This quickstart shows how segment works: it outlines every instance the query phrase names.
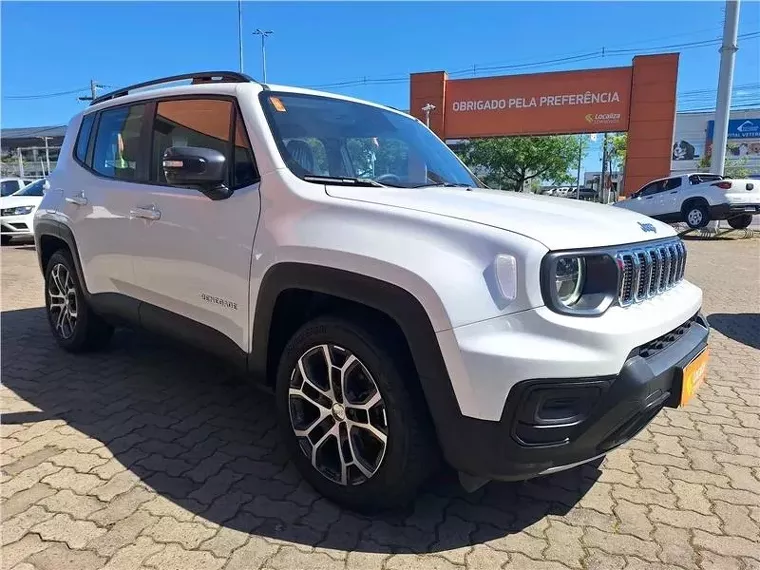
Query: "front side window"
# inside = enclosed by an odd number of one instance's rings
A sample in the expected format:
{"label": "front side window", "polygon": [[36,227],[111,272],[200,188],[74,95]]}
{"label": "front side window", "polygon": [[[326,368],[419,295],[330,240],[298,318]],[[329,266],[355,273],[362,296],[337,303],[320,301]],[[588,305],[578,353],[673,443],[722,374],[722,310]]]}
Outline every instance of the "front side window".
{"label": "front side window", "polygon": [[145,105],[134,105],[105,110],[101,114],[95,141],[92,167],[94,171],[106,177],[129,181],[136,181],[138,177],[138,163],[141,157],[140,135],[144,118]]}
{"label": "front side window", "polygon": [[260,95],[262,105],[282,157],[289,169],[298,176],[307,180],[311,177],[349,178],[391,186],[410,188],[435,185],[482,186],[446,145],[440,139],[414,119],[388,110],[370,105],[328,97],[289,93],[265,92]]}
{"label": "front side window", "polygon": [[232,102],[224,100],[202,99],[193,99],[189,100],[171,100],[159,102],[153,126],[153,139],[150,181],[166,184],[162,163],[163,154],[169,147],[199,147],[215,150],[227,156],[231,130]]}

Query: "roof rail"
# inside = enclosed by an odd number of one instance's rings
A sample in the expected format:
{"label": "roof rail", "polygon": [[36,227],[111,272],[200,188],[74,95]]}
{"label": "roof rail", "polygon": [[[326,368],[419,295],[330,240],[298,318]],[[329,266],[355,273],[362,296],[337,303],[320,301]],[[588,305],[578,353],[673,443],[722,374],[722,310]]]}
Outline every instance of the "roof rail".
{"label": "roof rail", "polygon": [[127,95],[132,91],[146,87],[179,81],[188,79],[192,79],[192,84],[217,82],[222,83],[234,83],[257,82],[252,78],[245,74],[232,71],[211,71],[207,72],[200,72],[190,73],[166,77],[132,85],[103,95],[95,98],[91,101],[90,106],[119,97]]}

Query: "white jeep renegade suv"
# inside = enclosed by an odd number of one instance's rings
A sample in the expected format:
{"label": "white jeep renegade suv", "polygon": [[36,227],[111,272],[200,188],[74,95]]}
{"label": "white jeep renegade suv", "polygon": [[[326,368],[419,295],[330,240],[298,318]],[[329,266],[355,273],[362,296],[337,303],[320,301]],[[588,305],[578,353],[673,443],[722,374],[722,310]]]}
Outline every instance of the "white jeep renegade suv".
{"label": "white jeep renegade suv", "polygon": [[[240,73],[214,72],[167,78],[104,95],[71,121],[47,194],[35,216],[34,233],[45,284],[47,314],[54,337],[63,348],[73,352],[105,346],[116,323],[127,323],[174,336],[237,362],[251,380],[272,389],[285,442],[303,476],[324,495],[352,508],[369,510],[407,502],[443,456],[470,489],[490,479],[517,480],[562,470],[595,459],[630,439],[665,406],[683,405],[704,377],[708,325],[701,315],[702,291],[684,279],[686,249],[670,227],[639,214],[606,206],[488,190],[421,121],[393,109],[340,96],[257,83]],[[149,90],[141,88],[191,78],[191,85]]]}

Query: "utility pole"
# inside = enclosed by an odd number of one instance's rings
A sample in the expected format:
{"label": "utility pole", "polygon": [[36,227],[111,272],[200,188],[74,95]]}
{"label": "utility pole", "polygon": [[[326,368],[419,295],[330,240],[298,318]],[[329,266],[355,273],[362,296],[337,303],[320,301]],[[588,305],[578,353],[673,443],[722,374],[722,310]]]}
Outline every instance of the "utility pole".
{"label": "utility pole", "polygon": [[90,101],[94,100],[97,96],[97,89],[102,86],[98,85],[94,79],[90,79],[90,84],[91,96],[87,97],[88,96],[78,97],[79,101]]}
{"label": "utility pole", "polygon": [[723,175],[726,151],[734,68],[736,51],[738,51],[737,41],[739,14],[739,0],[726,0],[725,15],[722,46],[719,51],[721,55],[717,94],[711,164],[711,173]]}
{"label": "utility pole", "polygon": [[17,158],[19,170],[19,177],[24,177],[24,167],[22,154],[21,147],[17,148]]}
{"label": "utility pole", "polygon": [[600,180],[600,187],[602,199],[603,203],[608,203],[608,198],[605,181],[605,177],[607,162],[607,151],[608,153],[607,144],[608,137],[607,133],[604,133],[603,146],[602,164],[602,168]]}
{"label": "utility pole", "polygon": [[421,110],[425,113],[426,123],[426,125],[429,129],[430,125],[430,112],[432,111],[436,108],[433,104],[429,103],[428,103],[424,106],[423,106]]}
{"label": "utility pole", "polygon": [[242,12],[242,0],[238,0],[238,21],[239,59],[239,69],[240,73],[243,73],[243,35]]}
{"label": "utility pole", "polygon": [[50,173],[50,164],[49,147],[48,140],[52,137],[45,136],[40,138],[44,139],[45,145],[46,162],[47,168],[47,172],[49,176]]}
{"label": "utility pole", "polygon": [[581,174],[581,167],[583,151],[583,147],[584,137],[583,135],[579,135],[579,153],[578,157],[577,178],[576,199],[580,199]]}
{"label": "utility pole", "polygon": [[273,34],[273,30],[262,30],[258,28],[252,34],[261,36],[261,47],[262,69],[262,77],[263,83],[267,83],[266,60],[265,45],[265,41],[268,36]]}

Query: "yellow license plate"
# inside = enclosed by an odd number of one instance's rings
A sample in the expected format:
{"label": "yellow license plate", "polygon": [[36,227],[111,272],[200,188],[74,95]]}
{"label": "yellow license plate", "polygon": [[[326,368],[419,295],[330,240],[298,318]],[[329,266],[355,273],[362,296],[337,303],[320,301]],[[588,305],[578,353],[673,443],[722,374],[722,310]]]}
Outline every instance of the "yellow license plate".
{"label": "yellow license plate", "polygon": [[702,352],[691,361],[683,370],[681,395],[680,402],[680,406],[686,405],[696,392],[699,387],[704,381],[706,377],[707,364],[709,356],[709,351],[706,347]]}

